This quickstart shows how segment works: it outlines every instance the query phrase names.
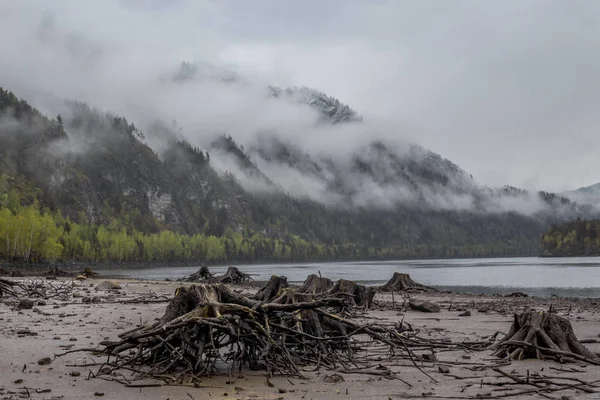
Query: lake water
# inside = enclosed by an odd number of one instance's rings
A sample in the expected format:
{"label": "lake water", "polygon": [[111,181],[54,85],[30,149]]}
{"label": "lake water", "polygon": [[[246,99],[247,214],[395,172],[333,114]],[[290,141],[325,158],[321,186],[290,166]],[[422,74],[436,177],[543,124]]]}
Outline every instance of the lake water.
{"label": "lake water", "polygon": [[[408,273],[415,281],[442,289],[448,289],[459,292],[506,294],[519,291],[532,295],[547,297],[553,295],[575,297],[600,297],[600,257],[574,258],[531,258],[424,260],[369,262],[346,262],[238,265],[239,270],[252,275],[256,281],[267,281],[273,274],[287,276],[289,283],[301,283],[309,274],[316,273],[334,280],[342,278],[369,285],[385,283],[396,272]],[[110,269],[97,269],[102,274],[120,275],[140,279],[178,279],[197,271],[198,267],[171,267],[133,268],[126,267]],[[210,267],[210,271],[218,275],[226,272],[227,266]]]}

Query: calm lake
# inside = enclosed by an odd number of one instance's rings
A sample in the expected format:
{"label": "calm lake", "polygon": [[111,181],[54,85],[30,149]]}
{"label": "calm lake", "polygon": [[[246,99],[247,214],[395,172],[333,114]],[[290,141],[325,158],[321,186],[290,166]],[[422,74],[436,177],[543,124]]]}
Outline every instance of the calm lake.
{"label": "calm lake", "polygon": [[[368,285],[381,284],[388,280],[394,272],[409,273],[413,279],[421,283],[443,289],[448,289],[459,292],[507,294],[518,291],[533,295],[546,297],[554,295],[576,297],[600,297],[600,257],[589,258],[530,258],[426,260],[371,262],[298,263],[288,264],[264,264],[238,265],[239,270],[252,275],[256,281],[267,281],[272,274],[285,275],[290,283],[301,283],[311,273],[318,273],[333,280],[341,278],[357,281]],[[188,275],[196,271],[199,267],[169,267],[135,268],[97,269],[100,273],[140,279],[177,279]],[[209,267],[212,272],[218,275],[226,272],[226,266]]]}

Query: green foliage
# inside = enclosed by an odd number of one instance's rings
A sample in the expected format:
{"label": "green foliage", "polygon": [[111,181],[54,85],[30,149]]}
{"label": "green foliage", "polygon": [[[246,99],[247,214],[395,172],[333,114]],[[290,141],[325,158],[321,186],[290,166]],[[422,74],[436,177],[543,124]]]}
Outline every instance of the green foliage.
{"label": "green foliage", "polygon": [[548,256],[596,256],[600,255],[600,220],[592,220],[588,221],[580,219],[558,226],[551,227],[547,232],[543,234],[541,239],[543,248],[543,255]]}

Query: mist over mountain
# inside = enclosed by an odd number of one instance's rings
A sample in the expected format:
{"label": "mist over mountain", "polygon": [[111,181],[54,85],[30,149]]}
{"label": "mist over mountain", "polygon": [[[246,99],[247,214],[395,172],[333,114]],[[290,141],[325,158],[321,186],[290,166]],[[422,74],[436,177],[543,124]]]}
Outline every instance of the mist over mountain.
{"label": "mist over mountain", "polygon": [[572,191],[568,191],[561,193],[561,195],[574,201],[581,204],[591,204],[600,207],[600,182],[592,185],[580,188]]}
{"label": "mist over mountain", "polygon": [[0,168],[25,202],[39,201],[44,207],[61,211],[74,220],[84,217],[97,224],[107,224],[117,216],[131,218],[133,226],[142,232],[159,232],[166,229],[186,234],[224,235],[229,230],[258,232],[274,239],[294,235],[313,243],[346,243],[358,246],[398,249],[388,255],[399,257],[511,255],[534,255],[539,250],[539,237],[550,225],[580,217],[588,218],[598,214],[595,207],[546,192],[531,192],[511,187],[492,188],[476,183],[470,174],[440,155],[395,134],[398,128],[365,121],[359,113],[335,98],[310,88],[278,88],[214,66],[185,62],[171,71],[155,76],[153,98],[115,108],[133,114],[118,117],[113,109],[101,110],[75,99],[63,100],[47,95],[27,98],[35,107],[37,102],[46,113],[60,111],[60,117],[49,118],[9,92],[1,91]]}

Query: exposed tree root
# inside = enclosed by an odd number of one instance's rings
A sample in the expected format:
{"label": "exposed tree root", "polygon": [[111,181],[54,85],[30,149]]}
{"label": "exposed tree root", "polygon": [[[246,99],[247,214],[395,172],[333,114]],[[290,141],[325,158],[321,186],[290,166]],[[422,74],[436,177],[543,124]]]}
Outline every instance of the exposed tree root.
{"label": "exposed tree root", "polygon": [[395,272],[390,280],[384,285],[379,288],[380,291],[389,292],[418,291],[437,291],[435,288],[429,287],[416,282],[412,280],[409,274]]}
{"label": "exposed tree root", "polygon": [[514,321],[507,335],[500,341],[489,347],[495,351],[494,355],[511,359],[520,360],[527,358],[533,358],[544,359],[549,358],[564,361],[570,358],[600,364],[600,359],[593,353],[587,349],[578,341],[568,320],[555,314],[544,312],[528,311],[514,316]]}
{"label": "exposed tree root", "polygon": [[70,281],[56,281],[53,283],[43,280],[12,281],[4,279],[0,279],[0,295],[4,294],[12,297],[19,298],[41,299],[46,300],[51,299],[68,300],[72,297],[73,287]]}
{"label": "exposed tree root", "polygon": [[15,284],[15,282],[9,280],[3,279],[0,278],[0,298],[5,295],[8,295],[13,297],[17,297],[17,295],[14,290],[13,287]]}
{"label": "exposed tree root", "polygon": [[[174,298],[169,304],[162,318],[153,325],[138,328],[120,335],[121,342],[101,342],[109,356],[106,364],[115,369],[126,369],[136,371],[138,378],[149,375],[176,379],[186,374],[200,376],[221,372],[232,372],[235,368],[265,369],[269,374],[300,375],[302,366],[310,365],[325,368],[341,368],[348,370],[368,362],[366,350],[390,355],[403,353],[407,357],[413,358],[405,342],[409,335],[394,328],[377,325],[361,325],[328,311],[328,307],[339,308],[343,301],[337,298],[319,299],[308,302],[283,303],[258,301],[235,293],[222,284],[202,284],[178,289]],[[279,297],[291,290],[283,288]]]}

